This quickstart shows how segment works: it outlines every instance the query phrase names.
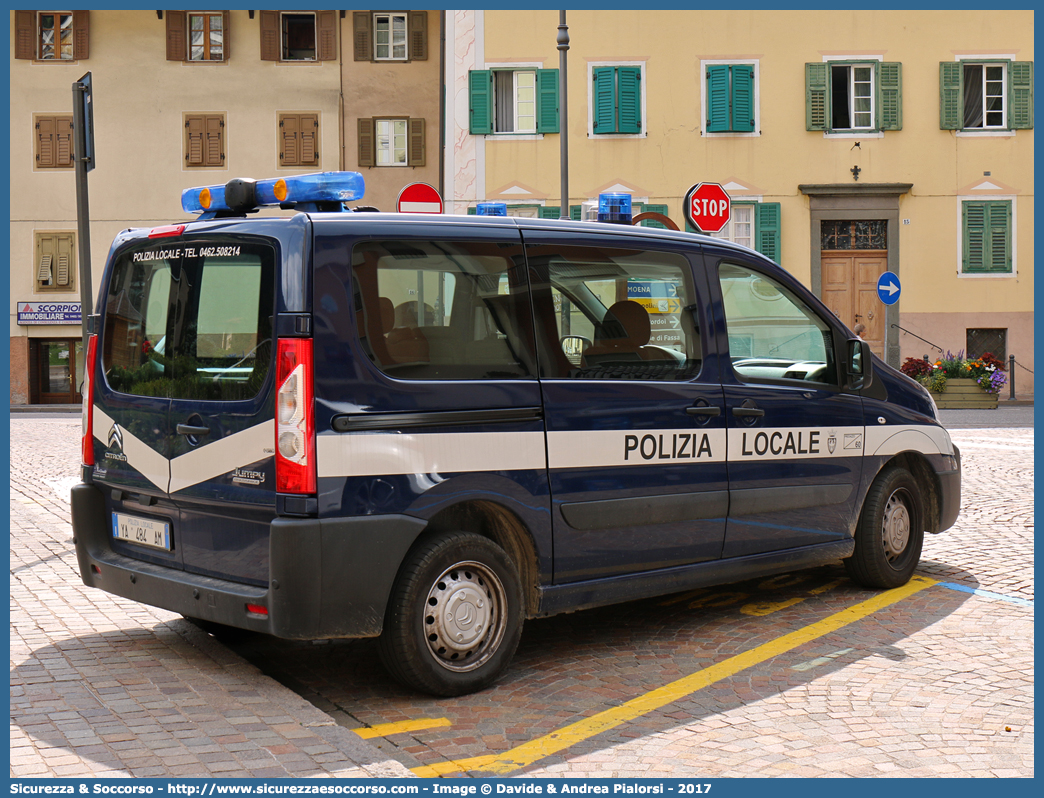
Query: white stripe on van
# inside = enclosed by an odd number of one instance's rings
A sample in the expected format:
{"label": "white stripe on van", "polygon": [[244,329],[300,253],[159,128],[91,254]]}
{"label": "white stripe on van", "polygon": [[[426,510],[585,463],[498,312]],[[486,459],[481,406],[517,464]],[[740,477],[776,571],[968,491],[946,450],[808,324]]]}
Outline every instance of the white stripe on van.
{"label": "white stripe on van", "polygon": [[726,461],[726,431],[722,429],[670,429],[636,430],[553,431],[548,433],[548,458],[551,469],[624,466],[628,467],[661,464],[694,464]]}
{"label": "white stripe on van", "polygon": [[891,456],[904,451],[916,451],[925,454],[934,454],[953,455],[952,441],[944,427],[931,425],[881,425],[873,426],[867,425],[866,430],[866,454],[878,456]]}
{"label": "white stripe on van", "polygon": [[[126,456],[126,462],[160,490],[167,493],[170,473],[169,461],[161,454],[153,449],[120,424],[119,428],[122,438],[122,451],[113,454]],[[92,420],[94,437],[107,447],[111,431],[115,424],[114,420],[95,405]],[[111,461],[104,451],[98,459],[97,468],[104,469],[110,467]]]}
{"label": "white stripe on van", "polygon": [[427,474],[547,469],[547,461],[543,431],[524,432],[414,433],[393,432],[325,434],[317,436],[317,461],[319,478],[403,474]]}
{"label": "white stripe on van", "polygon": [[[173,459],[170,464],[170,494],[228,473],[236,468],[259,462],[274,455],[275,439],[275,419],[271,419],[192,450]],[[274,491],[274,485],[266,487]]]}

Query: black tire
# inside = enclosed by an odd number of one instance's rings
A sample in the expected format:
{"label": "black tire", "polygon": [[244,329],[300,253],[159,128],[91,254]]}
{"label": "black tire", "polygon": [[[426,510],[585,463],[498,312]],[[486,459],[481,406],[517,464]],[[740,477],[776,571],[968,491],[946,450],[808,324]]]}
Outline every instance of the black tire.
{"label": "black tire", "polygon": [[510,558],[495,542],[476,534],[457,531],[441,534],[425,540],[408,554],[393,586],[379,643],[380,658],[393,677],[409,687],[438,696],[456,696],[480,690],[492,683],[511,660],[520,639],[523,622],[523,597],[517,570]]}
{"label": "black tire", "polygon": [[883,469],[869,489],[855,534],[855,549],[853,555],[844,561],[847,573],[855,582],[865,587],[890,589],[907,584],[918,564],[923,546],[925,519],[921,490],[912,475],[903,468],[891,466]]}

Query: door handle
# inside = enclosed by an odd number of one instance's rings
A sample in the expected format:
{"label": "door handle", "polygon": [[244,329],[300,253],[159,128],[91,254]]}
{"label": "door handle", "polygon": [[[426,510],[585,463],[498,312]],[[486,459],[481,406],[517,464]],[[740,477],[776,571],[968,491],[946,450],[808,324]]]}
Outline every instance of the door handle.
{"label": "door handle", "polygon": [[731,409],[734,416],[740,418],[746,418],[763,417],[766,412],[762,409],[754,407],[735,407]]}
{"label": "door handle", "polygon": [[179,434],[189,436],[201,436],[209,434],[210,428],[206,426],[196,426],[180,423],[176,425],[176,432]]}
{"label": "door handle", "polygon": [[721,409],[715,406],[691,406],[686,409],[686,411],[689,415],[713,417],[720,415]]}

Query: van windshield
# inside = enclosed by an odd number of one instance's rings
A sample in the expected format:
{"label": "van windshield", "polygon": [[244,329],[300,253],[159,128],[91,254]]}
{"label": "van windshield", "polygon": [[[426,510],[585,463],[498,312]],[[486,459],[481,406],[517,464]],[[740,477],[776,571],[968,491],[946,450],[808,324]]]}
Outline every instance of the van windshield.
{"label": "van windshield", "polygon": [[274,253],[269,245],[224,241],[197,241],[149,245],[122,253],[114,266],[107,289],[102,340],[102,364],[109,387],[123,393],[179,399],[226,400],[250,399],[257,395],[270,369],[272,334]]}

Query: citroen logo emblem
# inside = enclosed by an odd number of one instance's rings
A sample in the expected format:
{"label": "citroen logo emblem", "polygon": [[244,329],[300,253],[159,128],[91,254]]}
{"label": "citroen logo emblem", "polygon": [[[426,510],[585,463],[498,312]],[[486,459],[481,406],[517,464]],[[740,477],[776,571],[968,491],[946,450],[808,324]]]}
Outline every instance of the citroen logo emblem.
{"label": "citroen logo emblem", "polygon": [[123,452],[123,434],[121,429],[115,422],[110,429],[108,436],[108,447]]}

